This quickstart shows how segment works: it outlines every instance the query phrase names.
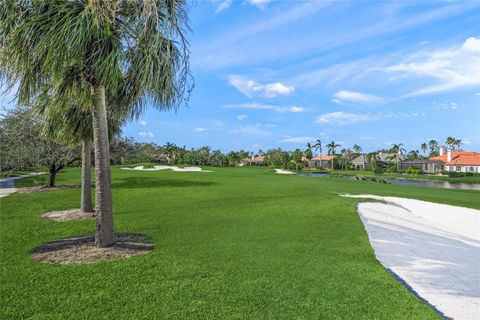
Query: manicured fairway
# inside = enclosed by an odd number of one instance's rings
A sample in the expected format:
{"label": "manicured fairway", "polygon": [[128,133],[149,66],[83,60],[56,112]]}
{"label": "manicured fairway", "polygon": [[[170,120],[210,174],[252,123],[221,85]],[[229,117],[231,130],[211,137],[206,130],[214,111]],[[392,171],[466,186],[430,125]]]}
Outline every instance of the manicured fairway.
{"label": "manicured fairway", "polygon": [[[40,219],[40,213],[78,207],[80,190],[76,189],[30,194],[16,194],[0,199],[0,295],[0,319],[302,319],[439,319],[438,315],[401,285],[377,262],[360,219],[355,210],[356,199],[337,197],[338,193],[364,193],[408,197],[475,208],[480,208],[479,192],[471,191],[405,187],[337,178],[319,178],[279,175],[267,172],[267,168],[212,168],[213,173],[194,173],[162,171],[128,171],[112,168],[116,228],[118,232],[133,232],[145,234],[155,243],[155,249],[147,255],[129,259],[88,265],[50,265],[34,263],[29,256],[30,250],[48,240],[93,233],[95,221],[75,221],[60,223]],[[71,169],[59,175],[59,183],[79,183],[80,173],[79,169]]]}

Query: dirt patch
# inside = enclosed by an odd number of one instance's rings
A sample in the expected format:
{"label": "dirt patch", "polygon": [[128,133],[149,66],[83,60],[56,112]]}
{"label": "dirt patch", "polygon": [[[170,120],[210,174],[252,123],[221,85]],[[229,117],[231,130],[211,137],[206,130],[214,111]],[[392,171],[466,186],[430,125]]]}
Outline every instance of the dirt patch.
{"label": "dirt patch", "polygon": [[77,220],[94,218],[95,216],[95,212],[83,212],[79,210],[81,209],[69,209],[71,210],[59,211],[55,211],[44,213],[41,216],[42,218],[50,220],[58,221],[58,222],[70,220]]}
{"label": "dirt patch", "polygon": [[54,264],[85,264],[111,260],[122,259],[146,254],[154,248],[153,244],[147,242],[144,236],[136,234],[117,234],[115,244],[106,248],[96,248],[94,236],[85,236],[68,238],[49,242],[36,248],[32,252],[32,259],[38,262]]}
{"label": "dirt patch", "polygon": [[17,188],[16,192],[19,193],[23,193],[44,192],[55,191],[59,190],[72,189],[80,188],[81,185],[77,184],[74,184],[70,185],[62,185],[54,187],[40,186],[29,187]]}

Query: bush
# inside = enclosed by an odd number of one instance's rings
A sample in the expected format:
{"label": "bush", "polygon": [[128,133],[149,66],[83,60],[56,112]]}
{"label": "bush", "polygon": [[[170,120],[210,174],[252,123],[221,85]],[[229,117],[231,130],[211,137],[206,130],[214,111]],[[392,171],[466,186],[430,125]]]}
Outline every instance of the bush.
{"label": "bush", "polygon": [[459,172],[451,172],[447,171],[442,173],[448,175],[448,177],[455,178],[465,177],[465,173]]}
{"label": "bush", "polygon": [[396,166],[394,165],[390,165],[386,168],[385,173],[396,173],[397,171]]}
{"label": "bush", "polygon": [[421,169],[414,166],[413,166],[409,168],[405,171],[405,173],[410,174],[418,175],[423,173]]}
{"label": "bush", "polygon": [[374,169],[374,173],[377,174],[382,174],[386,171],[385,170],[383,167],[379,166],[378,166]]}

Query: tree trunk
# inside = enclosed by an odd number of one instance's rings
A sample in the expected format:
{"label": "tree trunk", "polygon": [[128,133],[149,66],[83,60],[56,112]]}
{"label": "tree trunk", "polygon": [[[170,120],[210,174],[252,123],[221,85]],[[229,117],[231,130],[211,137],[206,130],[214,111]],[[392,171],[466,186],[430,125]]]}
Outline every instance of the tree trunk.
{"label": "tree trunk", "polygon": [[55,181],[57,172],[55,164],[51,164],[49,170],[49,177],[48,186],[49,188],[54,187],[55,187]]}
{"label": "tree trunk", "polygon": [[90,174],[91,164],[91,142],[87,140],[82,140],[82,183],[81,187],[82,191],[81,196],[81,201],[80,212],[94,212],[93,208],[91,194],[91,178]]}
{"label": "tree trunk", "polygon": [[113,218],[112,199],[109,157],[109,145],[108,128],[106,107],[105,94],[105,87],[101,85],[95,87],[93,93],[93,98],[92,113],[94,140],[95,162],[96,188],[96,224],[95,243],[96,247],[106,247],[114,244],[114,229]]}

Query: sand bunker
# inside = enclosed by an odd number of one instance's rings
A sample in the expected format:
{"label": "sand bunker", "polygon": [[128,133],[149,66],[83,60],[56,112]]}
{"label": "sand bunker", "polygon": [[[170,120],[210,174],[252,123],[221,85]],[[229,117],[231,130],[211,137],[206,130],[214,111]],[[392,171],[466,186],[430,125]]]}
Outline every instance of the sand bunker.
{"label": "sand bunker", "polygon": [[105,248],[97,248],[93,245],[95,240],[93,236],[86,236],[69,238],[49,242],[33,250],[32,255],[33,260],[40,262],[54,264],[73,264],[92,263],[109,260],[129,258],[129,257],[147,254],[153,249],[153,244],[145,242],[145,238],[141,235],[133,234],[121,234],[116,236],[116,243],[112,246]]}
{"label": "sand bunker", "polygon": [[72,210],[56,211],[48,212],[41,215],[42,218],[50,220],[58,221],[58,222],[70,220],[77,220],[93,218],[95,217],[95,212],[83,212],[79,210],[81,209],[70,209]]}
{"label": "sand bunker", "polygon": [[123,167],[120,169],[127,170],[132,170],[149,171],[170,170],[178,172],[210,172],[212,171],[204,170],[199,167],[186,167],[182,168],[175,166],[153,166],[153,168],[144,168],[144,166],[139,166],[132,168],[127,167]]}
{"label": "sand bunker", "polygon": [[296,173],[289,171],[281,169],[274,169],[275,173],[280,174],[296,174]]}
{"label": "sand bunker", "polygon": [[417,294],[446,316],[456,319],[476,319],[480,310],[480,210],[395,197],[386,197],[371,195],[342,195],[347,197],[377,199],[388,203],[372,202],[358,203],[358,211],[364,224],[377,258],[384,266],[404,281]]}

